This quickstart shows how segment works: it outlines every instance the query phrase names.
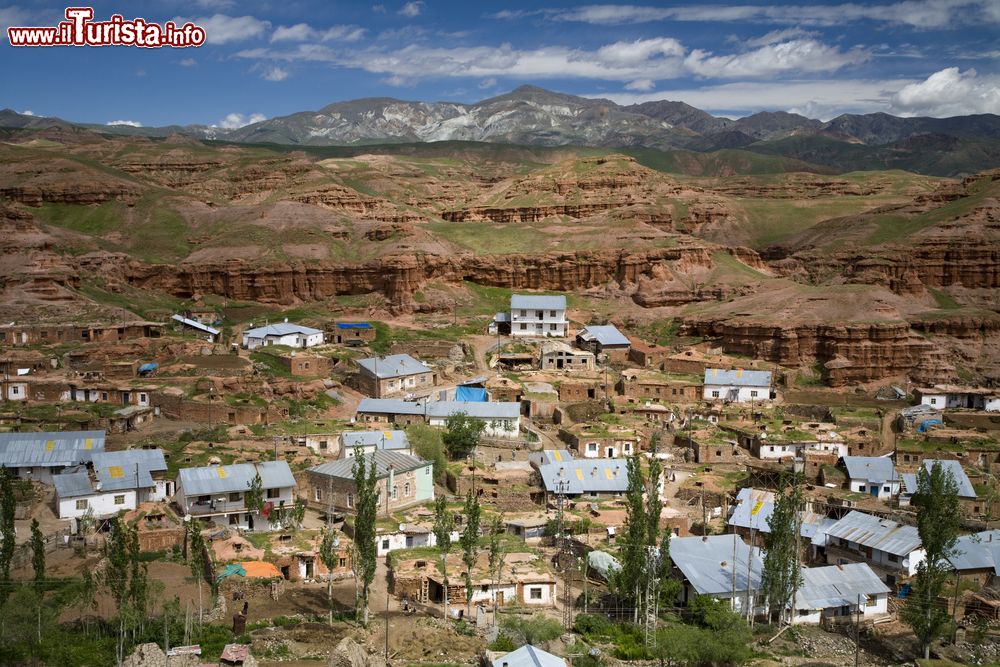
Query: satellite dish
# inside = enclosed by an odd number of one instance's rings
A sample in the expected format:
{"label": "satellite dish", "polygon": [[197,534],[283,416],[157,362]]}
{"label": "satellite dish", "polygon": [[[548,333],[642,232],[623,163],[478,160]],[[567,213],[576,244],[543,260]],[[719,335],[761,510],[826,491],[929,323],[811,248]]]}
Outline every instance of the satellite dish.
{"label": "satellite dish", "polygon": [[340,546],[340,542],[339,537],[335,537],[333,541],[333,544],[335,548],[338,548]]}

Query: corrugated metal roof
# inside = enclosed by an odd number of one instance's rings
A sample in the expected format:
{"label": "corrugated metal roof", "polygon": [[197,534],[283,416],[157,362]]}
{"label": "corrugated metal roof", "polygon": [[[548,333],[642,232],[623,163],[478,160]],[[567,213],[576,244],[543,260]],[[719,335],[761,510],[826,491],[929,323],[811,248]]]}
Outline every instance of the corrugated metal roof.
{"label": "corrugated metal roof", "polygon": [[994,572],[1000,576],[1000,528],[959,537],[955,545],[955,550],[949,561],[954,569],[961,571],[993,568]]}
{"label": "corrugated metal roof", "polygon": [[272,488],[295,487],[295,481],[287,462],[283,460],[265,462],[186,468],[179,470],[179,483],[185,495],[208,495],[216,493],[245,492],[258,471],[264,488]]}
{"label": "corrugated metal roof", "polygon": [[571,452],[565,449],[559,449],[557,450],[543,450],[542,455],[544,462],[549,464],[556,463],[560,463],[573,460],[574,458]]}
{"label": "corrugated metal roof", "polygon": [[52,467],[74,465],[90,461],[93,453],[103,451],[105,447],[105,431],[68,431],[61,432],[0,433],[0,465],[8,467]]}
{"label": "corrugated metal roof", "polygon": [[[429,461],[399,452],[379,450],[365,456],[366,460],[370,463],[373,459],[376,466],[376,478],[383,478],[388,477],[390,465],[396,473],[422,468],[431,465]],[[354,473],[355,457],[328,462],[308,469],[310,472],[342,479],[354,479]]]}
{"label": "corrugated metal roof", "polygon": [[937,460],[925,459],[922,464],[929,474],[935,463],[939,463],[944,470],[950,471],[955,482],[958,488],[958,496],[964,498],[976,498],[977,494],[968,476],[960,462],[955,460]]}
{"label": "corrugated metal roof", "polygon": [[406,433],[400,430],[389,430],[385,431],[367,431],[347,432],[341,433],[341,440],[344,447],[368,447],[372,446],[384,450],[393,450],[406,449],[410,447]]}
{"label": "corrugated metal roof", "polygon": [[547,652],[532,645],[527,644],[509,653],[498,657],[493,660],[493,667],[566,667],[567,663],[564,659]]}
{"label": "corrugated metal roof", "polygon": [[[698,594],[707,595],[731,595],[733,590],[746,592],[748,586],[748,559],[750,568],[749,585],[755,589],[760,588],[762,567],[762,554],[759,548],[749,546],[734,534],[701,537],[697,536],[671,539],[669,556]],[[734,547],[736,552],[735,565],[735,587],[733,578],[734,570]]]}
{"label": "corrugated metal roof", "polygon": [[603,346],[631,346],[631,341],[613,325],[592,325],[584,328],[577,336],[586,341],[595,340]]}
{"label": "corrugated metal roof", "polygon": [[849,563],[849,564],[810,568],[802,568],[802,581],[795,600],[796,609],[824,609],[858,604],[860,595],[863,603],[865,597],[889,593],[890,589],[885,585],[866,563]]}
{"label": "corrugated metal roof", "polygon": [[66,472],[52,476],[57,498],[69,498],[93,495],[96,493],[92,487],[89,475],[86,470],[78,470],[74,472]]}
{"label": "corrugated metal roof", "polygon": [[293,334],[312,335],[322,333],[321,330],[293,323],[283,322],[250,329],[244,332],[244,336],[251,338],[264,338],[268,336],[283,336]]}
{"label": "corrugated metal roof", "polygon": [[432,369],[422,362],[407,354],[399,354],[383,357],[376,357],[363,359],[358,361],[359,366],[380,379],[402,377],[423,373],[432,372]]}
{"label": "corrugated metal roof", "polygon": [[734,386],[767,387],[771,386],[772,375],[770,371],[736,370],[726,370],[711,368],[705,368],[703,384],[707,385]]}
{"label": "corrugated metal roof", "polygon": [[520,414],[520,402],[501,402],[419,401],[413,402],[394,399],[366,399],[360,400],[357,413],[423,415],[444,418],[460,412],[479,419],[517,419]]}
{"label": "corrugated metal roof", "polygon": [[828,538],[841,538],[865,546],[899,556],[905,556],[921,547],[921,543],[916,527],[903,525],[887,519],[883,519],[858,511],[851,511],[827,531]]}
{"label": "corrugated metal roof", "polygon": [[220,333],[218,329],[205,325],[200,322],[175,314],[171,319],[193,328],[209,333],[214,336]]}
{"label": "corrugated metal roof", "polygon": [[94,471],[103,491],[109,491],[140,488],[148,488],[155,485],[150,472],[167,470],[163,451],[159,449],[148,450],[135,449],[123,451],[96,453],[92,458]]}
{"label": "corrugated metal roof", "polygon": [[511,296],[511,310],[530,309],[553,310],[566,310],[566,297],[563,295],[552,296],[544,295],[521,295],[515,294]]}
{"label": "corrugated metal roof", "polygon": [[897,480],[898,478],[894,464],[891,458],[885,457],[844,456],[843,459],[849,478],[854,479],[867,480],[874,483],[880,483]]}
{"label": "corrugated metal roof", "polygon": [[546,489],[553,493],[563,492],[572,495],[595,493],[623,493],[627,488],[627,459],[571,459],[566,461],[543,464],[539,466],[539,471]]}
{"label": "corrugated metal roof", "polygon": [[[739,490],[737,497],[738,503],[734,508],[728,522],[730,526],[746,528],[765,533],[770,533],[768,522],[774,511],[775,493],[768,491],[746,487]],[[800,516],[800,533],[802,537],[812,538],[822,517],[811,511],[801,511]]]}

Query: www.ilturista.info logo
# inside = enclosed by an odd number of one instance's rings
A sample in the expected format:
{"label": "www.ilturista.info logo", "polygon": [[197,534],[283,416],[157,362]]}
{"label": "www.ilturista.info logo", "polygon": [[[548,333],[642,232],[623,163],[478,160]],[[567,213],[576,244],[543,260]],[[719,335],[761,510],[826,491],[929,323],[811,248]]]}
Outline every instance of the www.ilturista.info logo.
{"label": "www.ilturista.info logo", "polygon": [[202,46],[206,39],[206,33],[203,28],[190,22],[178,27],[172,20],[161,25],[138,18],[127,20],[117,13],[107,21],[93,21],[94,11],[89,7],[70,7],[65,10],[66,21],[61,21],[56,27],[8,27],[7,32],[10,44],[15,47],[42,46],[133,46],[145,48],[173,47],[178,48]]}

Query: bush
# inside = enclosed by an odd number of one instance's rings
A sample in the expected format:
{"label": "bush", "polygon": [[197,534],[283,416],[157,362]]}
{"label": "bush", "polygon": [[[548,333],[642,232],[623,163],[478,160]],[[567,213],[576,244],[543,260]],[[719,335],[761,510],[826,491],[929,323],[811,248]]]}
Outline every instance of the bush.
{"label": "bush", "polygon": [[586,638],[592,638],[604,639],[611,638],[614,634],[615,627],[613,623],[605,617],[592,614],[581,614],[576,617],[573,627],[575,631]]}
{"label": "bush", "polygon": [[518,647],[511,638],[506,635],[501,633],[497,637],[495,641],[488,645],[489,650],[494,651],[507,653],[517,649]]}
{"label": "bush", "polygon": [[524,617],[517,615],[509,615],[502,620],[501,625],[503,632],[513,640],[517,646],[528,644],[537,644],[557,638],[564,632],[561,621],[539,614],[528,617]]}

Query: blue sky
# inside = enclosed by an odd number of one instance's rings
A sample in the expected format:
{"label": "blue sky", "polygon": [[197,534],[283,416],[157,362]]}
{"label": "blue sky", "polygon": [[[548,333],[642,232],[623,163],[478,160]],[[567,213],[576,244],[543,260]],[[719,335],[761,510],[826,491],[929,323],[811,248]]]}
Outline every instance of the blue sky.
{"label": "blue sky", "polygon": [[[946,116],[970,113],[1000,113],[1000,0],[903,0],[888,2],[717,2],[609,4],[445,1],[307,2],[300,0],[221,0],[120,2],[94,2],[95,20],[117,13],[160,23],[176,18],[191,19],[207,29],[208,44],[189,49],[87,48],[11,48],[4,34],[0,48],[0,107],[92,123],[123,121],[149,126],[192,123],[235,126],[259,119],[320,108],[334,101],[372,96],[469,102],[504,93],[524,83],[580,95],[606,97],[623,104],[656,99],[680,100],[719,115],[739,116],[761,110],[789,110],[825,120],[843,112],[885,111],[893,114]],[[16,5],[0,6],[0,25],[55,25],[62,17],[64,5],[22,0]]]}

